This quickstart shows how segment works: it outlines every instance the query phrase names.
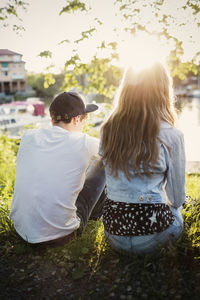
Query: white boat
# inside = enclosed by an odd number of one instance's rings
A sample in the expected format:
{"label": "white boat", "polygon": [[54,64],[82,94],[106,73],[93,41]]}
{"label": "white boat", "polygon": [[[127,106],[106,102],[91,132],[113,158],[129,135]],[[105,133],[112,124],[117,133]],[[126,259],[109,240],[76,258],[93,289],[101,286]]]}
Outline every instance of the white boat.
{"label": "white boat", "polygon": [[30,101],[22,101],[12,102],[8,104],[4,104],[0,105],[0,131],[6,132],[7,131],[11,133],[14,132],[15,136],[18,131],[18,129],[23,129],[25,125],[29,125],[33,124],[37,125],[43,123],[44,125],[50,123],[50,117],[46,115],[45,116],[44,103],[41,101],[37,100],[34,100]]}

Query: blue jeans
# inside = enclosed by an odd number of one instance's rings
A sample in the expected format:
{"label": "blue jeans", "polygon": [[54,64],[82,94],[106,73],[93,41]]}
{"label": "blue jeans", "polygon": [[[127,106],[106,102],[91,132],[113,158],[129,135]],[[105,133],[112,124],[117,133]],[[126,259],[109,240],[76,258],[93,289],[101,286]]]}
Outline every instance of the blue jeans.
{"label": "blue jeans", "polygon": [[162,232],[148,235],[140,236],[119,236],[110,234],[105,230],[105,235],[112,248],[118,252],[128,254],[146,254],[151,253],[155,251],[161,247],[165,246],[171,242],[175,242],[180,236],[183,229],[182,208],[182,206],[177,209],[171,208],[175,219],[173,223],[165,230]]}
{"label": "blue jeans", "polygon": [[102,211],[106,196],[104,191],[105,189],[106,181],[105,176],[105,172],[104,168],[100,166],[98,161],[94,161],[89,168],[86,174],[86,179],[83,188],[79,194],[77,200],[76,199],[77,215],[81,221],[79,229],[77,230],[79,235],[83,231],[86,226],[89,219],[96,220],[102,216]]}

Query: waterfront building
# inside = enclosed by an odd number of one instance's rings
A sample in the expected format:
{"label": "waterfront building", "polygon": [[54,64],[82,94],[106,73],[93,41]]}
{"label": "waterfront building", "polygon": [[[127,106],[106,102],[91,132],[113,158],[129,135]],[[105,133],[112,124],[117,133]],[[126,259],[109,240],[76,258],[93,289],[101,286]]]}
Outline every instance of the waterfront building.
{"label": "waterfront building", "polygon": [[25,63],[22,59],[22,54],[17,53],[7,49],[0,49],[0,93],[10,94],[14,94],[17,92],[21,92],[26,91],[27,85],[26,78]]}

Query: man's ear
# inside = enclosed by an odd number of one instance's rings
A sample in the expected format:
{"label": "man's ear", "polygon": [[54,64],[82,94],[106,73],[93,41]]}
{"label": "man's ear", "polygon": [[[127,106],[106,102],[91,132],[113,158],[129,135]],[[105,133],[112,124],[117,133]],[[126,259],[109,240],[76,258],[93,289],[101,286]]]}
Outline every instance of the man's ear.
{"label": "man's ear", "polygon": [[72,122],[75,126],[78,122],[79,120],[79,117],[77,116],[72,118]]}

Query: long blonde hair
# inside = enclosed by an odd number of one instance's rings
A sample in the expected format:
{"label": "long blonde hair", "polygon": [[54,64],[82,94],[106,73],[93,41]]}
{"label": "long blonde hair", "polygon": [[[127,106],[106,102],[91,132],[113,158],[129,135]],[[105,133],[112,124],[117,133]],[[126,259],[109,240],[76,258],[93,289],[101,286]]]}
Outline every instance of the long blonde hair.
{"label": "long blonde hair", "polygon": [[174,126],[174,121],[173,110],[171,106],[172,101],[172,81],[165,67],[160,63],[155,63],[154,65],[144,70],[137,73],[130,68],[125,72],[122,82],[116,106],[107,121],[102,125],[101,132],[101,139],[102,159],[110,168],[111,172],[114,176],[118,176],[118,171],[122,170],[127,178],[130,179],[130,167],[134,168],[138,175],[141,176],[141,166],[147,176],[151,176],[149,169],[150,166],[154,167],[158,159],[159,154],[158,141],[161,119]]}

